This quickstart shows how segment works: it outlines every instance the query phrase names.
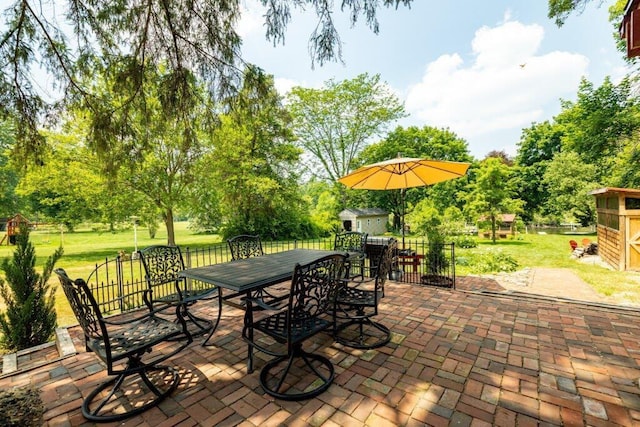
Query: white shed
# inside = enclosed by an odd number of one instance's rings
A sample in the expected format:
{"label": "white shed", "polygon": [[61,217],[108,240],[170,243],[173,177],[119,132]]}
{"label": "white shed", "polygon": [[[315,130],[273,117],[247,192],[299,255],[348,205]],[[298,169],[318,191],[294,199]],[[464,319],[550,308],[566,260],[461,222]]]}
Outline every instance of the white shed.
{"label": "white shed", "polygon": [[384,234],[387,231],[386,226],[388,221],[389,213],[383,209],[377,208],[368,208],[362,209],[348,208],[339,213],[339,217],[342,223],[342,228],[346,231],[355,231],[367,233],[371,236],[380,235]]}

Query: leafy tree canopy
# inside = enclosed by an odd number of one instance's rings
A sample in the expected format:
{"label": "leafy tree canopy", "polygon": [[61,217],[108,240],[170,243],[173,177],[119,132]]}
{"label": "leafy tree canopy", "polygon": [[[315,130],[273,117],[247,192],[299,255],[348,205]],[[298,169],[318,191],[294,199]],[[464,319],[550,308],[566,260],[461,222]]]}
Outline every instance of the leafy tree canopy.
{"label": "leafy tree canopy", "polygon": [[577,152],[565,152],[557,154],[548,166],[544,174],[543,181],[549,193],[545,205],[545,213],[553,217],[559,222],[578,222],[585,226],[591,224],[595,219],[595,205],[593,196],[588,193],[601,186],[591,177],[595,176],[596,166],[582,162]]}
{"label": "leafy tree canopy", "polygon": [[354,168],[354,160],[374,137],[381,135],[392,122],[404,116],[404,108],[399,100],[381,80],[379,75],[371,76],[365,73],[359,75],[353,79],[337,82],[333,80],[326,82],[324,88],[316,89],[297,87],[293,88],[288,98],[288,105],[293,117],[293,126],[299,145],[312,155],[308,170],[314,176],[334,182]]}
{"label": "leafy tree canopy", "polygon": [[484,217],[490,221],[492,232],[492,239],[495,244],[496,237],[496,227],[499,220],[499,216],[504,213],[521,213],[522,201],[516,198],[514,184],[511,178],[514,171],[498,158],[488,158],[481,163],[477,173],[476,180],[468,185],[468,192],[464,195],[467,200],[467,204],[465,207],[466,212],[475,218]]}
{"label": "leafy tree canopy", "polygon": [[583,161],[598,166],[596,172],[598,177],[611,175],[611,167],[610,160],[622,151],[624,140],[630,137],[640,126],[639,112],[640,106],[637,97],[632,95],[632,83],[630,79],[626,78],[616,85],[607,77],[600,87],[594,87],[593,83],[583,79],[579,87],[576,102],[565,101],[562,106],[563,110],[555,119],[556,123],[562,126],[563,135],[562,139],[564,148],[577,152]]}
{"label": "leafy tree canopy", "polygon": [[[396,157],[400,153],[403,157],[426,158],[440,160],[470,162],[472,158],[468,150],[467,142],[448,129],[440,129],[428,126],[420,128],[412,126],[407,128],[398,127],[388,134],[385,139],[367,147],[357,159],[356,165],[360,166],[366,164],[374,163]],[[424,198],[429,198],[435,206],[439,207],[443,210],[459,201],[454,195],[467,183],[465,177],[441,183],[428,187],[420,187],[407,190],[405,195],[406,207],[403,206],[399,191],[366,191],[356,190],[349,192],[349,200],[352,207],[377,207],[385,209],[394,214],[394,228],[400,230],[400,217],[404,208],[410,213],[414,205]]]}

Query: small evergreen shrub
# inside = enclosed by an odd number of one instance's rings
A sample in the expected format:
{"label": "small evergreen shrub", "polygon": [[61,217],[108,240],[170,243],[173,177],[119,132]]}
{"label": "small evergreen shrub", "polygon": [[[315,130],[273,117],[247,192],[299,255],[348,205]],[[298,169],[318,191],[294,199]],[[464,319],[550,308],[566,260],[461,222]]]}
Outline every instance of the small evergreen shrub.
{"label": "small evergreen shrub", "polygon": [[16,240],[17,245],[12,258],[5,259],[0,267],[4,273],[6,281],[0,280],[0,294],[6,305],[6,311],[0,313],[0,345],[7,349],[14,350],[20,350],[45,343],[49,340],[55,331],[57,320],[55,309],[55,290],[47,284],[55,264],[62,255],[63,249],[59,248],[50,256],[45,264],[42,275],[38,274],[35,269],[36,260],[34,247],[29,240],[29,229],[22,226]]}

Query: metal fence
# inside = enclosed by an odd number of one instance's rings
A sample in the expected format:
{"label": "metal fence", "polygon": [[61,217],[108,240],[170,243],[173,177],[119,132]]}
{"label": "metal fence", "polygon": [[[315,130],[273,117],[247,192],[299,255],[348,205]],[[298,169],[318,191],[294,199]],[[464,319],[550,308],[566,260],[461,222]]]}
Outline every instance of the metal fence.
{"label": "metal fence", "polygon": [[[144,269],[136,253],[131,255],[120,255],[97,264],[87,280],[104,314],[116,314],[144,306],[143,294],[147,287],[144,277]],[[398,251],[391,278],[396,281],[423,285],[455,288],[455,260],[454,243],[433,246],[421,240],[413,240],[405,239],[405,248]],[[227,244],[224,242],[201,248],[182,248],[183,259],[187,268],[215,264],[229,261],[231,257]],[[262,242],[264,252],[268,254],[298,248],[331,250],[334,243],[332,237],[327,239]],[[365,271],[369,270],[375,263],[381,249],[388,239],[384,238],[369,238],[367,246],[367,258],[365,264]]]}

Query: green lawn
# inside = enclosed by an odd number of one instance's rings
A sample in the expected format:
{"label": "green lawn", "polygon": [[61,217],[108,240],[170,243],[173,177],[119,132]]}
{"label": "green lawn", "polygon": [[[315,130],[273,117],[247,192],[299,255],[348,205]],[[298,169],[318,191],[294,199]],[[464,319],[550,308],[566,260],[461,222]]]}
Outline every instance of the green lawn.
{"label": "green lawn", "polygon": [[[496,249],[512,256],[518,261],[519,268],[530,267],[554,267],[571,269],[602,294],[615,297],[620,301],[640,305],[640,273],[612,271],[597,265],[585,264],[570,257],[569,239],[580,241],[584,236],[526,234],[514,239],[501,239],[494,245],[489,239],[479,239],[478,248],[468,249],[456,248],[456,257],[467,257],[476,252]],[[38,259],[38,272],[45,259],[62,243],[65,252],[57,267],[62,267],[73,277],[87,277],[95,265],[108,258],[112,259],[121,251],[132,252],[134,248],[134,236],[133,229],[113,233],[106,231],[94,231],[87,229],[81,229],[76,232],[63,234],[54,230],[38,230],[31,233],[31,240],[35,246]],[[196,234],[189,230],[186,222],[176,223],[176,240],[179,245],[192,248],[212,245],[221,241],[220,236],[214,235]],[[137,232],[138,247],[143,248],[150,245],[166,243],[166,232],[162,230],[158,232],[155,239],[150,239],[146,229],[140,227]],[[74,323],[74,319],[63,294],[58,287],[57,304],[59,315],[59,324],[64,325]],[[15,247],[3,245],[0,249],[0,260],[11,256]],[[458,266],[456,272],[458,276],[469,274],[469,270],[462,266]],[[595,242],[596,236],[586,236]],[[50,282],[55,285],[58,281],[54,279]]]}
{"label": "green lawn", "polygon": [[[113,233],[108,231],[93,231],[87,228],[71,233],[62,233],[58,230],[36,230],[30,233],[30,241],[34,244],[37,258],[37,270],[40,274],[44,262],[61,244],[64,249],[64,255],[55,266],[65,269],[72,278],[79,277],[87,278],[97,263],[101,263],[107,258],[112,259],[116,257],[121,250],[130,253],[134,250],[134,233],[133,229]],[[222,241],[220,236],[215,235],[197,234],[188,229],[188,222],[178,222],[176,226],[176,240],[180,246],[196,247],[208,246]],[[75,324],[75,319],[60,287],[57,287],[56,298],[56,304],[58,312],[58,324],[63,325]],[[148,229],[138,227],[137,238],[138,249],[155,244],[167,244],[167,234],[162,226],[154,239],[149,238]],[[15,246],[7,246],[5,242],[0,248],[0,262],[5,258],[12,256]],[[58,282],[56,277],[52,277],[51,284],[55,286]],[[0,300],[0,309],[5,308]],[[0,277],[4,274],[0,270]]]}

